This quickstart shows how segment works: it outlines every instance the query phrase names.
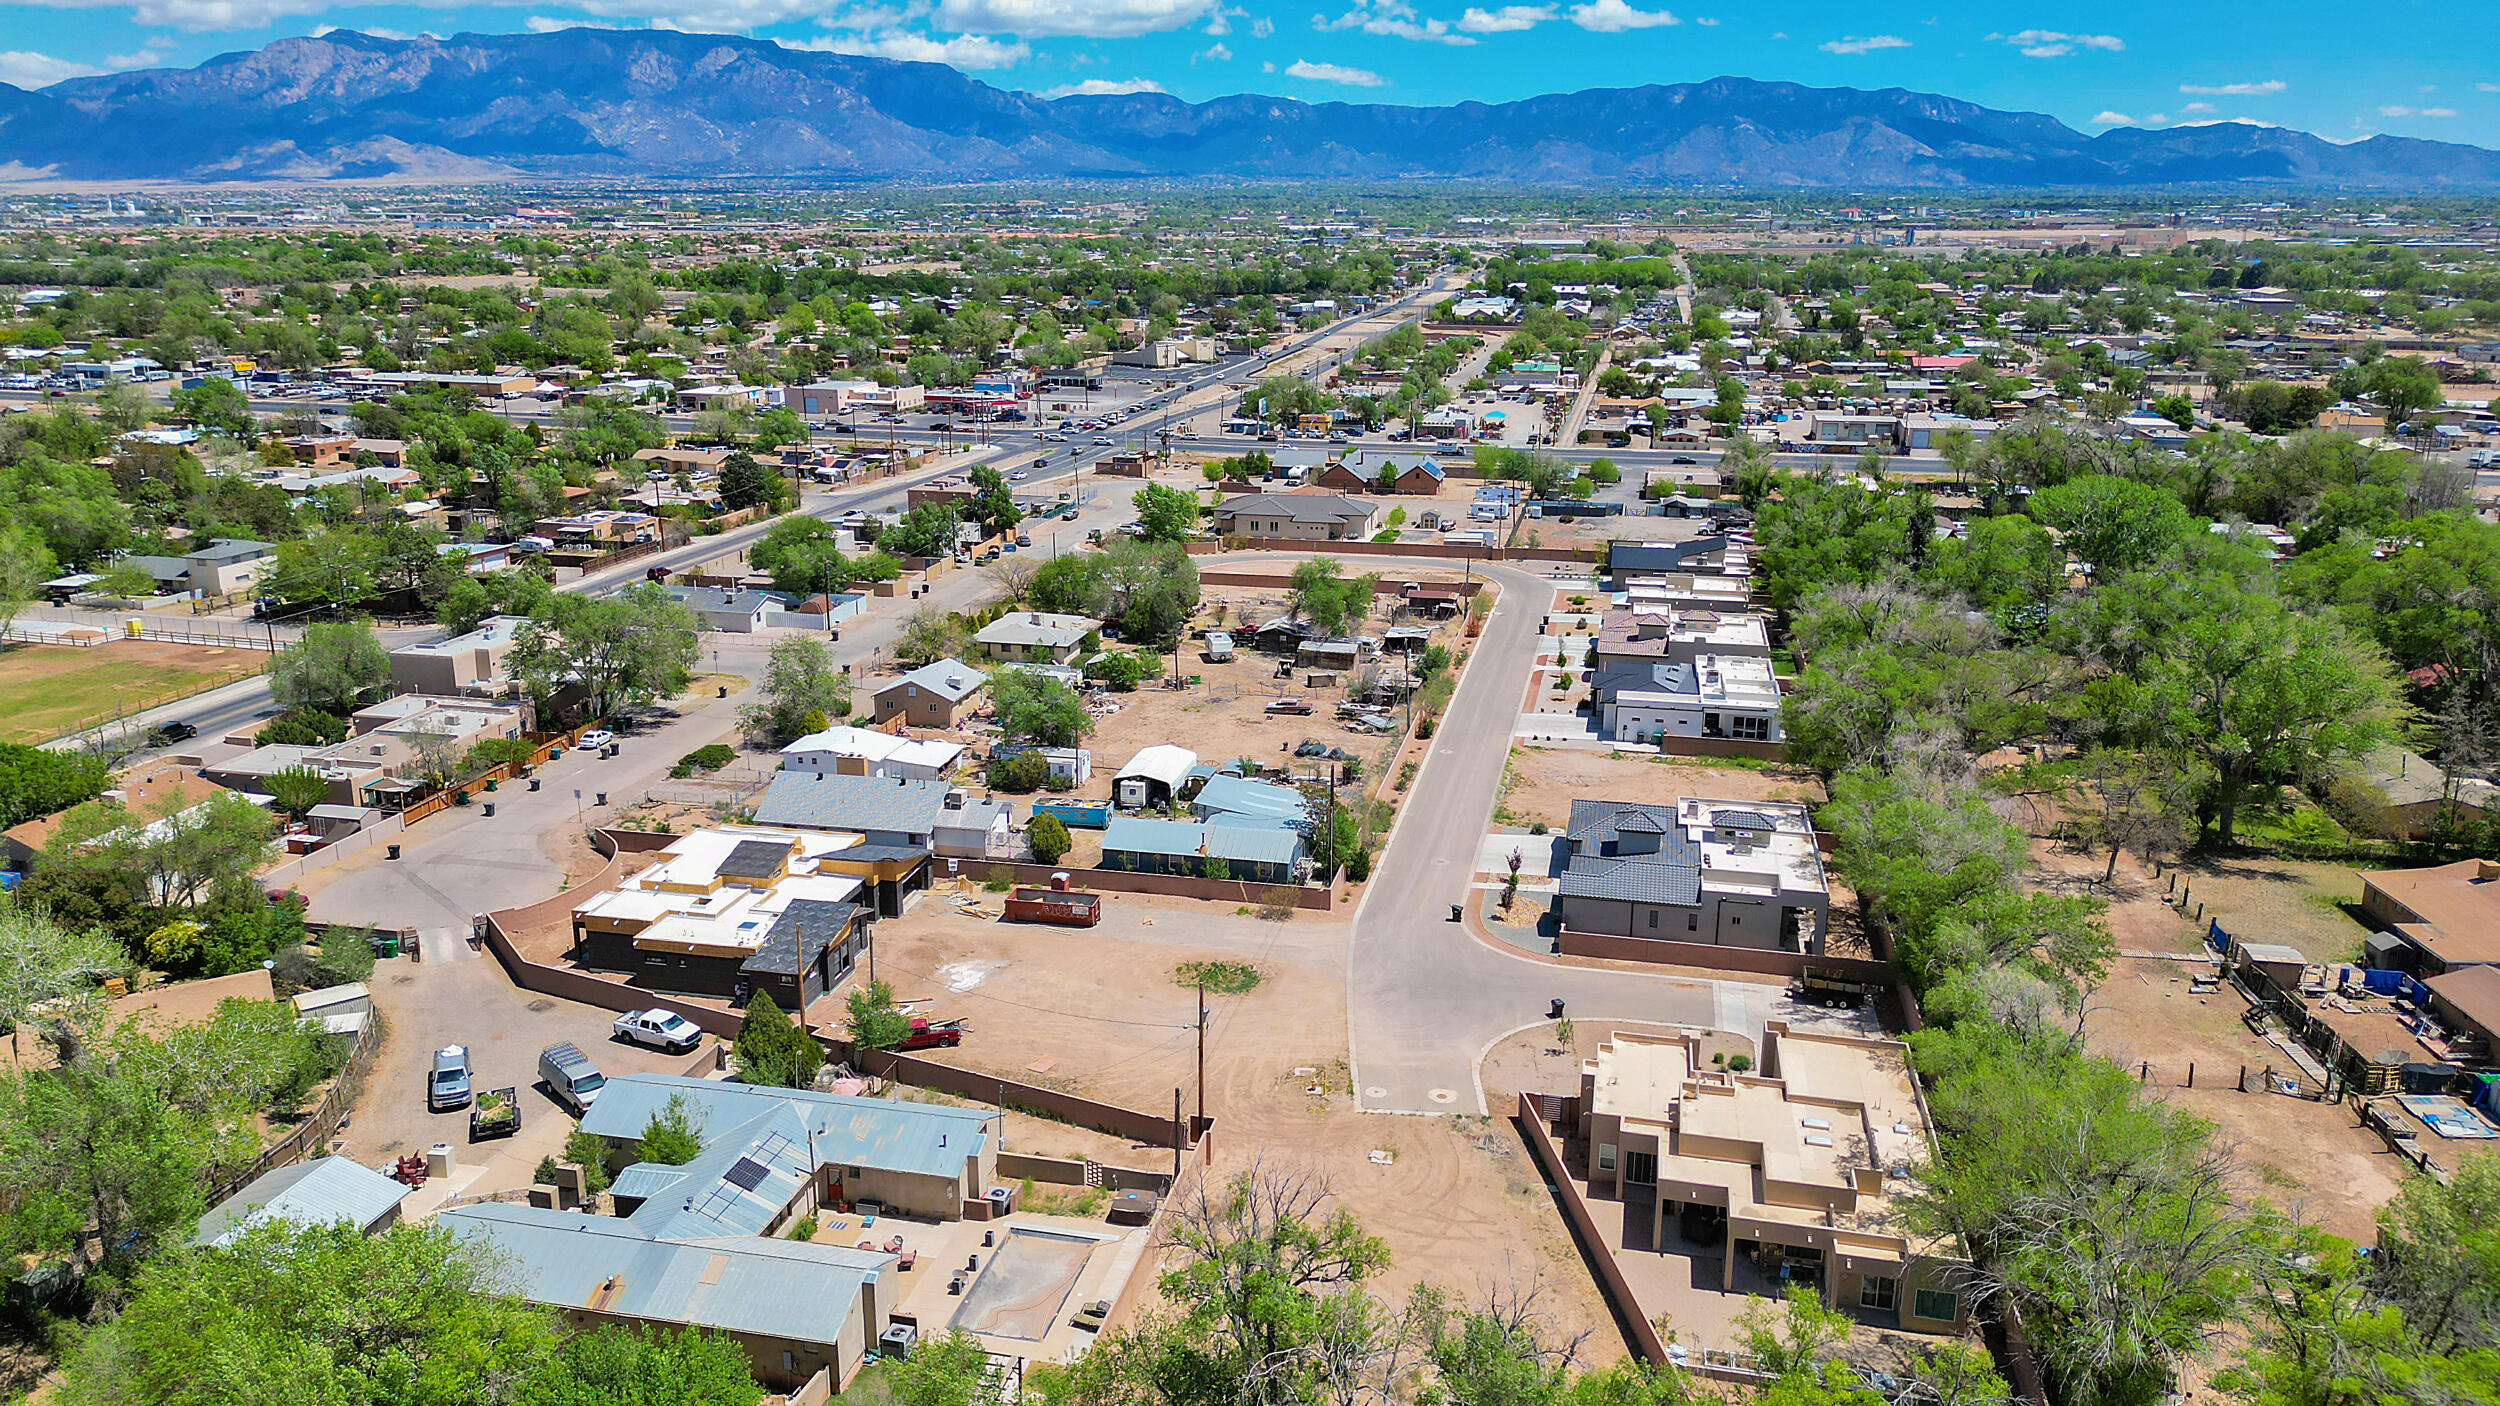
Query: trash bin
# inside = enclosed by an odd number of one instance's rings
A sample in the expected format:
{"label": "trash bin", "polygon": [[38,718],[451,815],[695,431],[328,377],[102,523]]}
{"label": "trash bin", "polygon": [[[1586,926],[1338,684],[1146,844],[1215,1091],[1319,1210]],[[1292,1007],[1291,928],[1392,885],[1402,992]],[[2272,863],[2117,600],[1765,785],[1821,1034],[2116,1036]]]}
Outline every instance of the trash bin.
{"label": "trash bin", "polygon": [[401,856],[401,846],[396,843],[387,845],[387,858],[391,860],[398,860]]}
{"label": "trash bin", "polygon": [[720,698],[726,698],[727,694],[727,689],[725,685],[720,685],[716,696]]}
{"label": "trash bin", "polygon": [[401,936],[394,932],[377,932],[372,937],[372,944],[375,957],[383,959],[396,958],[399,954]]}
{"label": "trash bin", "polygon": [[496,810],[496,803],[490,801],[483,804],[483,813],[486,818],[493,818]]}
{"label": "trash bin", "polygon": [[541,779],[536,777],[531,777],[529,780],[528,789],[532,792],[538,792],[541,788]]}
{"label": "trash bin", "polygon": [[594,804],[598,806],[604,806],[608,804],[606,792],[596,792]]}

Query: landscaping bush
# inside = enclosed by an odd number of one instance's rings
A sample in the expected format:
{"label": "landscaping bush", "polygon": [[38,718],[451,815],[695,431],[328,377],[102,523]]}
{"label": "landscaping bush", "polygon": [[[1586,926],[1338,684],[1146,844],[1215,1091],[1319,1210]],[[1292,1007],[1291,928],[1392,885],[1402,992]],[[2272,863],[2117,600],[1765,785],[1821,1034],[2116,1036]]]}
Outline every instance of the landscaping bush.
{"label": "landscaping bush", "polygon": [[992,760],[985,769],[985,781],[994,790],[1017,794],[1029,793],[1041,789],[1050,778],[1050,768],[1045,758],[1035,752],[1025,752],[1010,757]]}
{"label": "landscaping bush", "polygon": [[726,745],[715,743],[703,747],[682,756],[672,768],[670,775],[674,778],[684,779],[698,771],[708,772],[718,770],[735,760],[736,752]]}
{"label": "landscaping bush", "polygon": [[1054,816],[1044,814],[1034,816],[1028,828],[1028,842],[1037,863],[1054,864],[1070,850],[1073,841],[1064,823]]}

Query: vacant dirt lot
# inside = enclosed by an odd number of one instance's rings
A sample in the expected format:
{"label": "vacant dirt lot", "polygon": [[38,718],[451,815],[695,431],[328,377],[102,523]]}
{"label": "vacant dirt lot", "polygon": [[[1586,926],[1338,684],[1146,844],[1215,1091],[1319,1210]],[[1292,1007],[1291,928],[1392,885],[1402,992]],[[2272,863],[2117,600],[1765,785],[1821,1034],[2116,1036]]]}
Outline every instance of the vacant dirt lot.
{"label": "vacant dirt lot", "polygon": [[87,648],[56,645],[13,645],[0,649],[0,741],[35,743],[188,696],[259,672],[269,658],[265,651],[122,639]]}
{"label": "vacant dirt lot", "polygon": [[[966,1017],[975,1027],[965,1046],[936,1054],[955,1063],[1150,1109],[1168,1108],[1175,1087],[1195,1106],[1196,994],[1174,978],[1178,963],[1211,958],[1255,964],[1263,979],[1246,995],[1209,998],[1206,1095],[1219,1174],[1234,1174],[1256,1163],[1317,1175],[1394,1253],[1384,1291],[1398,1299],[1417,1282],[1436,1281],[1469,1296],[1492,1284],[1545,1283],[1551,1320],[1565,1333],[1590,1329],[1599,1361],[1621,1354],[1605,1308],[1513,1130],[1501,1119],[1384,1117],[1353,1112],[1347,1078],[1344,997],[1345,923],[1306,917],[1279,924],[1199,905],[1116,894],[1095,930],[1060,929],[973,918],[929,899],[878,929],[879,975],[937,1015]],[[1152,1154],[1024,1119],[1010,1137],[1018,1147],[1131,1161]]]}
{"label": "vacant dirt lot", "polygon": [[1804,769],[1775,766],[1741,765],[1687,757],[1661,759],[1641,754],[1616,754],[1580,748],[1548,748],[1514,747],[1507,779],[1496,817],[1504,823],[1526,825],[1541,822],[1556,830],[1565,826],[1573,798],[1661,801],[1684,796],[1750,801],[1775,800],[1820,803],[1821,791]]}

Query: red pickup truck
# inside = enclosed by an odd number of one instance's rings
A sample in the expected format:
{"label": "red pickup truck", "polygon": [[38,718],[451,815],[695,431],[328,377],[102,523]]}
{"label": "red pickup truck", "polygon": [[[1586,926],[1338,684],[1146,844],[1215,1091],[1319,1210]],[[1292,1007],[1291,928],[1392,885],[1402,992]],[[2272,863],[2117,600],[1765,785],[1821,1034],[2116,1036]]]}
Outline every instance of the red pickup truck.
{"label": "red pickup truck", "polygon": [[911,1032],[897,1048],[904,1050],[959,1046],[969,1029],[968,1024],[961,1019],[933,1022],[925,1017],[915,1016],[911,1018]]}

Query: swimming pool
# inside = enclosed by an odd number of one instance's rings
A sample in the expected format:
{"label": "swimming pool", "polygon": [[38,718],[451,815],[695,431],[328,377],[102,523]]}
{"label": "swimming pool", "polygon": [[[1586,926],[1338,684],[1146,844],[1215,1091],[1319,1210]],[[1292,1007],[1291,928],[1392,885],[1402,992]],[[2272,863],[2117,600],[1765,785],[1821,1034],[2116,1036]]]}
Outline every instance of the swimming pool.
{"label": "swimming pool", "polygon": [[1079,1273],[1099,1242],[1085,1237],[1015,1227],[985,1263],[950,1321],[951,1327],[985,1335],[1039,1343],[1063,1314]]}

